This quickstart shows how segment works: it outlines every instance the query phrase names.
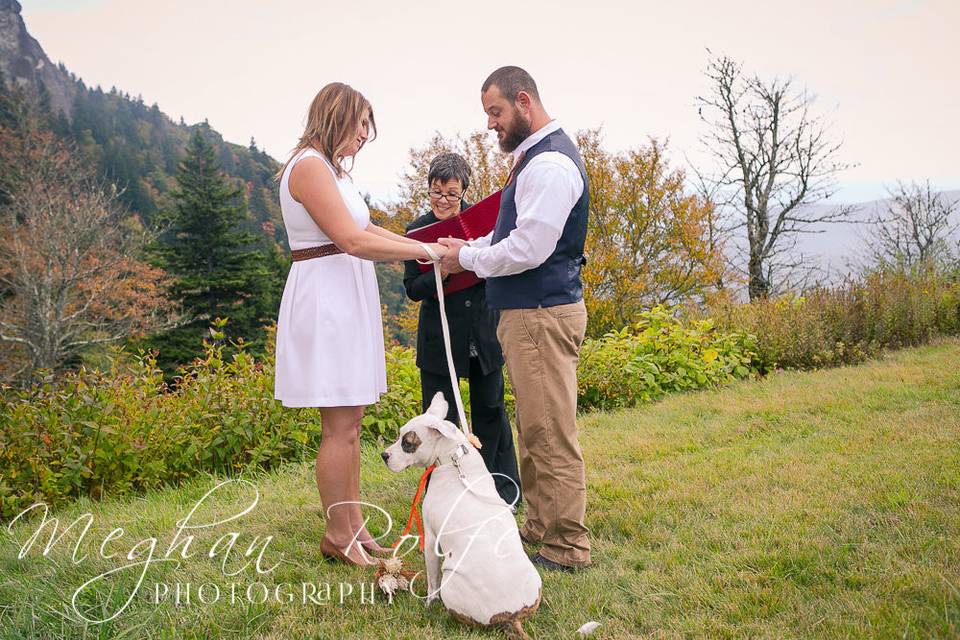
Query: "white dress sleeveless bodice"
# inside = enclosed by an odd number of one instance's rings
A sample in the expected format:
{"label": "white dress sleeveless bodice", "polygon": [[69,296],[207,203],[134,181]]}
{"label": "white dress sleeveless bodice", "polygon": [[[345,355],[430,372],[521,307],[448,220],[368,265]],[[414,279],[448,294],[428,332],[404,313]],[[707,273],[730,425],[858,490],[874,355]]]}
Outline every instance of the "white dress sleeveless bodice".
{"label": "white dress sleeveless bodice", "polygon": [[[379,293],[373,262],[343,254],[293,262],[285,284],[277,321],[275,380],[275,397],[288,407],[356,406],[374,404],[386,390],[385,352]],[[298,153],[284,170],[279,187],[281,209],[290,249],[300,249],[331,243],[304,207],[289,194],[288,176],[298,161],[307,156],[319,157],[332,173],[333,168],[323,155],[311,148]],[[340,194],[358,227],[362,229],[369,225],[369,209],[349,177],[338,178],[334,175]]]}

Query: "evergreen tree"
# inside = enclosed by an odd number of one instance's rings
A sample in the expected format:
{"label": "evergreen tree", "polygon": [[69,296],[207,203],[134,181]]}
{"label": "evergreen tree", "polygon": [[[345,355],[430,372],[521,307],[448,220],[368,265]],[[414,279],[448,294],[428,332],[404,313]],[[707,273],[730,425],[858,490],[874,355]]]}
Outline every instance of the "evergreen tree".
{"label": "evergreen tree", "polygon": [[0,206],[11,202],[12,193],[21,176],[18,167],[22,164],[14,161],[21,148],[21,141],[24,129],[39,126],[31,111],[28,99],[15,83],[8,85],[1,69],[0,72]]}
{"label": "evergreen tree", "polygon": [[42,80],[37,80],[37,109],[40,116],[45,119],[52,120],[54,116],[53,115],[51,97],[46,85]]}
{"label": "evergreen tree", "polygon": [[262,325],[274,318],[275,279],[274,257],[265,252],[262,238],[243,229],[249,219],[239,189],[231,186],[221,171],[213,146],[198,129],[187,144],[186,155],[177,170],[178,189],[173,193],[174,209],[169,215],[169,227],[151,249],[159,265],[177,280],[172,292],[182,303],[184,311],[196,318],[192,323],[153,343],[160,348],[162,364],[183,363],[198,354],[203,335],[215,317],[228,318],[227,334],[257,343]]}
{"label": "evergreen tree", "polygon": [[6,76],[0,68],[0,127],[12,129],[16,129],[20,126],[24,111],[25,103],[25,97],[19,88],[15,83],[7,84]]}
{"label": "evergreen tree", "polygon": [[60,138],[65,140],[70,138],[72,134],[71,124],[65,113],[61,109],[57,114],[52,124],[52,130]]}

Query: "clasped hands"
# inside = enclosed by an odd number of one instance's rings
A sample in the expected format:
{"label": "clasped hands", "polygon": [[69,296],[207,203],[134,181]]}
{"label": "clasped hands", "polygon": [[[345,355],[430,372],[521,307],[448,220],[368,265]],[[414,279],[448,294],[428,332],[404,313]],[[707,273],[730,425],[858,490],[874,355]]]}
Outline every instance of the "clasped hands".
{"label": "clasped hands", "polygon": [[445,277],[450,274],[463,272],[464,270],[460,264],[459,259],[459,254],[460,248],[467,245],[466,241],[459,239],[450,237],[438,239],[438,243],[430,243],[429,245],[440,258],[439,269],[441,276]]}
{"label": "clasped hands", "polygon": [[438,242],[448,250],[441,256],[440,268],[443,275],[463,272],[464,270],[459,261],[459,254],[460,250],[463,246],[467,246],[467,242],[461,239],[449,237],[447,238],[439,238]]}

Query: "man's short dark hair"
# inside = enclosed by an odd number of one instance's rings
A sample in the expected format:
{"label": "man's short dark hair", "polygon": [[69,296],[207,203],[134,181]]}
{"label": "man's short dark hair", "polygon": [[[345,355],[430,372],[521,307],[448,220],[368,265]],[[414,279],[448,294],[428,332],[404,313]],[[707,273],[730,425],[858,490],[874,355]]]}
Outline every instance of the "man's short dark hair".
{"label": "man's short dark hair", "polygon": [[486,92],[493,84],[499,89],[504,98],[511,102],[515,101],[517,94],[521,91],[526,92],[538,102],[541,102],[536,84],[532,77],[524,69],[514,66],[505,66],[493,71],[483,84],[481,92]]}
{"label": "man's short dark hair", "polygon": [[443,183],[453,179],[459,180],[464,191],[469,187],[470,182],[471,170],[466,160],[460,155],[456,153],[442,153],[435,157],[430,163],[427,181],[428,187],[436,180]]}

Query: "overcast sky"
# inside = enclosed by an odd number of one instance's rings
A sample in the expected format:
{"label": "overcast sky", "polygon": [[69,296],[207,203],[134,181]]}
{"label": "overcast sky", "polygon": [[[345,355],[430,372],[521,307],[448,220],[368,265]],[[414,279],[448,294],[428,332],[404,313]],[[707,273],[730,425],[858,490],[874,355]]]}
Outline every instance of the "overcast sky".
{"label": "overcast sky", "polygon": [[229,140],[246,145],[251,136],[274,157],[282,161],[301,133],[308,104],[319,88],[329,81],[345,81],[364,93],[374,105],[380,137],[359,154],[353,177],[379,200],[391,197],[410,147],[424,144],[436,130],[448,136],[485,127],[478,89],[490,70],[512,63],[526,68],[537,81],[546,107],[569,130],[602,126],[609,149],[626,149],[651,137],[668,138],[675,163],[703,162],[695,97],[705,91],[706,48],[730,55],[766,77],[791,75],[818,96],[817,109],[831,118],[835,135],[844,140],[840,159],[857,165],[842,174],[841,201],[865,200],[882,196],[884,182],[930,178],[941,188],[960,189],[960,85],[958,81],[960,2],[945,0],[669,1],[548,0],[528,2],[463,2],[280,0],[164,0],[21,0],[26,25],[54,62],[61,61],[90,85],[114,86],[191,123],[206,119]]}

